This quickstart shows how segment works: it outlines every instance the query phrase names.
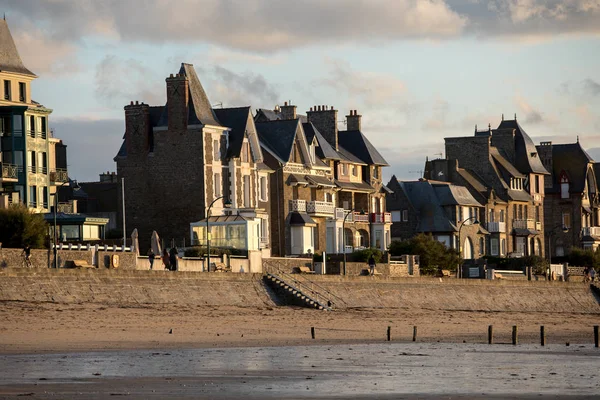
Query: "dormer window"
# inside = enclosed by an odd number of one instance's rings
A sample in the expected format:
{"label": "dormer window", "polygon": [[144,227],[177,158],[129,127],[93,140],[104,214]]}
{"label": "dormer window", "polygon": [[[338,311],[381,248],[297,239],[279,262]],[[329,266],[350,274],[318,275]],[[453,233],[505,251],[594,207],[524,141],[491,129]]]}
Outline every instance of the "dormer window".
{"label": "dormer window", "polygon": [[25,82],[19,82],[19,101],[24,102],[25,102],[26,92]]}
{"label": "dormer window", "polygon": [[565,172],[563,171],[560,176],[561,197],[562,199],[566,199],[569,198],[569,180]]}
{"label": "dormer window", "polygon": [[8,80],[4,80],[4,99],[7,100],[11,100],[11,82]]}
{"label": "dormer window", "polygon": [[523,180],[520,178],[511,178],[510,182],[511,184],[511,189],[516,190],[522,190],[523,188]]}

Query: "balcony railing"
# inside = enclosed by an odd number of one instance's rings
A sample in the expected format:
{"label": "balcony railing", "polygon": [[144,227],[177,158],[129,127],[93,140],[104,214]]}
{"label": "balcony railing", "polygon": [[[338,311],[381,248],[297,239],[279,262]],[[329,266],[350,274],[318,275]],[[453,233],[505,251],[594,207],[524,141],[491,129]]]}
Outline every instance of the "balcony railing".
{"label": "balcony railing", "polygon": [[304,200],[291,200],[289,201],[290,207],[290,211],[293,212],[300,212],[305,213],[306,211],[306,201]]}
{"label": "balcony railing", "polygon": [[336,209],[334,204],[332,202],[318,201],[308,201],[306,204],[306,210],[308,214],[319,215],[325,215],[329,216],[334,214]]}
{"label": "balcony railing", "polygon": [[369,221],[369,216],[370,215],[366,214],[361,215],[361,213],[355,211],[353,217],[354,222],[364,222],[368,223]]}
{"label": "balcony railing", "polygon": [[51,183],[61,183],[68,182],[68,174],[67,170],[63,169],[56,169],[50,171],[50,179]]}
{"label": "balcony railing", "polygon": [[371,222],[374,223],[391,223],[392,221],[391,217],[391,213],[371,213]]}
{"label": "balcony railing", "polygon": [[0,181],[18,181],[18,166],[13,164],[4,163],[0,163]]}
{"label": "balcony railing", "polygon": [[62,202],[57,204],[57,213],[73,214],[75,210],[74,208],[74,204],[71,202]]}
{"label": "balcony railing", "polygon": [[491,233],[496,233],[505,232],[506,230],[506,223],[504,222],[488,222],[486,226],[486,229]]}
{"label": "balcony railing", "polygon": [[582,236],[600,236],[600,227],[583,227],[582,230]]}
{"label": "balcony railing", "polygon": [[335,208],[335,219],[338,220],[343,220],[346,214],[345,210],[342,208]]}
{"label": "balcony railing", "polygon": [[536,228],[536,221],[533,219],[516,219],[514,220],[513,221],[513,228],[522,229],[530,229],[535,230]]}

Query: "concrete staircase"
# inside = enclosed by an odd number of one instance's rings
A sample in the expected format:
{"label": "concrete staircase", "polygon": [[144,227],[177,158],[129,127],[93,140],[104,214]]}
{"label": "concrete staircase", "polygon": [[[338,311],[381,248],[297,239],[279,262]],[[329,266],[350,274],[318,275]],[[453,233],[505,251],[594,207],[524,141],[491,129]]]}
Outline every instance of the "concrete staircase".
{"label": "concrete staircase", "polygon": [[331,311],[331,301],[325,298],[313,289],[307,286],[307,284],[294,279],[290,277],[283,278],[274,273],[267,272],[264,277],[265,283],[275,291],[279,295],[283,297],[287,300],[287,303],[310,308],[321,310]]}

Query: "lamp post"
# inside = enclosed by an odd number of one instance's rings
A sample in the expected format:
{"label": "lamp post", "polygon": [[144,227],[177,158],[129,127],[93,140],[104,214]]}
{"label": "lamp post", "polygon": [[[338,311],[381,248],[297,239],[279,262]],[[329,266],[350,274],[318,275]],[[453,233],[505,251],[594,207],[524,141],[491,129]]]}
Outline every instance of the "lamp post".
{"label": "lamp post", "polygon": [[[209,230],[210,228],[209,223],[210,211],[214,203],[218,200],[222,199],[225,196],[219,196],[212,201],[207,210],[206,217],[206,229],[207,251],[207,266],[206,271],[210,273],[210,247],[211,235]],[[224,207],[228,209],[231,204],[232,203],[228,200],[227,199],[224,203]]]}
{"label": "lamp post", "polygon": [[58,268],[57,263],[57,203],[58,191],[53,194],[54,198],[53,220],[54,229],[53,234],[53,248],[54,264],[54,268],[57,269]]}
{"label": "lamp post", "polygon": [[[462,259],[462,248],[461,235],[461,231],[466,222],[473,220],[473,222],[471,225],[475,224],[479,224],[479,222],[475,216],[474,217],[470,217],[464,220],[459,227],[458,238],[459,245],[458,246],[459,251],[459,255]],[[462,278],[462,265],[459,265],[458,276],[460,278]]]}
{"label": "lamp post", "polygon": [[[343,244],[343,274],[345,277],[346,273],[346,263],[347,259],[346,252],[346,239],[345,226],[346,220],[349,215],[354,213],[356,211],[353,209],[349,211],[348,211],[344,217],[342,226]],[[361,210],[360,215],[365,215],[365,214],[364,210]]]}

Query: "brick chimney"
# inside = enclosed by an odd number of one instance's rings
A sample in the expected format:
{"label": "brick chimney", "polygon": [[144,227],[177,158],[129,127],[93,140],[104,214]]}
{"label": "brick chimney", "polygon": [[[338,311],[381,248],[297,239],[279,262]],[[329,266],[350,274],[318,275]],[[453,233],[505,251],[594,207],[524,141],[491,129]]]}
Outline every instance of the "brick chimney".
{"label": "brick chimney", "polygon": [[285,102],[283,106],[280,107],[280,114],[282,119],[285,120],[292,120],[297,118],[297,114],[296,112],[297,108],[294,104],[293,106],[290,100],[289,102]]}
{"label": "brick chimney", "polygon": [[357,114],[357,110],[350,110],[350,114],[346,116],[347,128],[348,131],[358,130],[359,132],[361,129],[361,120],[362,116]]}
{"label": "brick chimney", "polygon": [[188,115],[189,93],[188,87],[189,87],[188,79],[185,75],[176,74],[175,77],[172,73],[166,80],[168,117],[168,127],[169,131],[187,129]]}
{"label": "brick chimney", "polygon": [[336,151],[338,149],[338,139],[337,116],[337,112],[332,105],[330,108],[324,105],[310,107],[310,111],[307,112],[308,122],[311,122]]}
{"label": "brick chimney", "polygon": [[127,153],[128,156],[138,154],[145,154],[149,151],[150,119],[150,108],[147,104],[131,101],[130,105],[124,106],[126,128],[125,137]]}

